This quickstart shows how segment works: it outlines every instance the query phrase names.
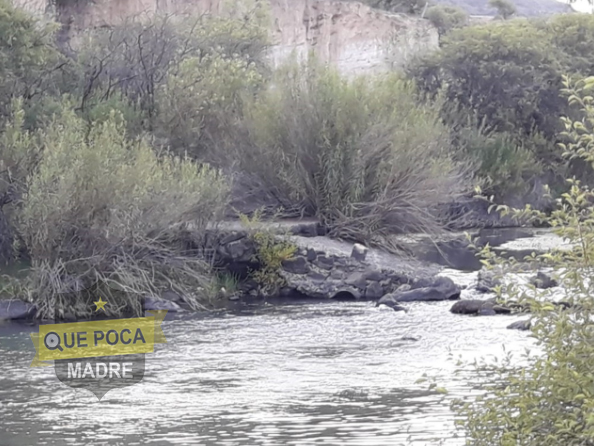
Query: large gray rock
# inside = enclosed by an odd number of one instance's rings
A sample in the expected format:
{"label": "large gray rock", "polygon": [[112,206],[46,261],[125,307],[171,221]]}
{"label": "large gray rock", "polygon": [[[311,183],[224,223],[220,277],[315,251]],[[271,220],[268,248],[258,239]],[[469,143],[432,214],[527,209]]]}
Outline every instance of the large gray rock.
{"label": "large gray rock", "polygon": [[434,277],[432,278],[423,278],[416,281],[412,284],[412,289],[404,291],[400,290],[386,295],[381,298],[379,303],[387,305],[399,302],[410,302],[419,301],[423,302],[452,300],[460,298],[461,289],[450,279],[446,277]]}
{"label": "large gray rock", "polygon": [[34,317],[36,312],[36,307],[32,304],[16,299],[10,300],[0,300],[0,320],[17,320],[30,319]]}
{"label": "large gray rock", "polygon": [[450,310],[453,314],[477,315],[486,316],[500,314],[511,314],[511,309],[501,305],[497,304],[496,299],[489,299],[485,300],[475,299],[464,299],[455,303]]}
{"label": "large gray rock", "polygon": [[308,265],[307,260],[303,257],[297,257],[282,261],[282,266],[285,271],[295,274],[305,274],[309,273],[310,269]]}
{"label": "large gray rock", "polygon": [[461,292],[461,288],[453,282],[453,280],[447,277],[436,276],[431,278],[422,278],[413,282],[411,291],[422,288],[429,288],[434,289],[443,294],[445,296],[441,300],[455,299],[459,298]]}
{"label": "large gray rock", "polygon": [[383,296],[384,292],[384,290],[381,284],[377,282],[371,282],[367,287],[365,291],[365,297],[368,299],[372,300],[379,299]]}

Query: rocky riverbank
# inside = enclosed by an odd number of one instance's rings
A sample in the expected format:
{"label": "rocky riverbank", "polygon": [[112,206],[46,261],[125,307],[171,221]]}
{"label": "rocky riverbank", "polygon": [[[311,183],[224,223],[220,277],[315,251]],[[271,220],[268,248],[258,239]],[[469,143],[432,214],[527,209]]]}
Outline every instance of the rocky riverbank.
{"label": "rocky riverbank", "polygon": [[[247,228],[240,222],[229,222],[212,229],[207,236],[205,245],[200,249],[217,267],[238,279],[238,289],[226,297],[230,300],[242,300],[262,297],[261,288],[252,273],[260,268],[257,259],[258,244],[253,236],[255,231],[267,231],[279,240],[295,245],[295,255],[283,262],[278,273],[284,283],[275,297],[291,299],[334,300],[370,300],[397,310],[404,310],[407,302],[427,302],[460,299],[464,288],[472,289],[474,294],[489,293],[501,282],[489,272],[479,271],[475,283],[462,285],[451,279],[438,275],[444,266],[467,271],[477,270],[480,266],[465,234],[450,234],[437,241],[427,236],[404,236],[397,238],[403,253],[393,254],[380,249],[327,238],[317,222],[300,220],[260,224],[256,227]],[[451,311],[457,314],[480,315],[509,314],[513,310],[500,305],[488,294],[485,299],[463,298],[452,307]],[[509,231],[477,230],[471,233],[479,243],[501,244],[519,237],[525,237],[519,243],[521,249],[530,244],[530,231],[514,229]],[[165,309],[172,311],[182,311],[187,308],[183,297],[172,291],[164,291],[160,299],[146,298],[143,303],[146,310]],[[0,319],[28,319],[34,317],[36,309],[25,301],[0,301]],[[557,286],[549,276],[540,273],[531,280],[535,286],[542,288]]]}

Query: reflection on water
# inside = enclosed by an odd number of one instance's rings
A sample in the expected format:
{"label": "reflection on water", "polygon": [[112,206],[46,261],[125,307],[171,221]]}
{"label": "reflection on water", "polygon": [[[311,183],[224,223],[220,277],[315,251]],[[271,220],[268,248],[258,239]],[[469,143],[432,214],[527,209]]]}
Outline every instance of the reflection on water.
{"label": "reflection on water", "polygon": [[[409,305],[409,313],[382,311],[371,303],[336,302],[278,306],[268,305],[238,311],[234,314],[221,314],[167,321],[162,325],[169,342],[147,357],[147,368],[143,382],[134,386],[109,392],[100,403],[88,391],[76,391],[61,384],[55,377],[53,368],[28,368],[34,352],[28,335],[35,327],[0,325],[0,420],[0,442],[3,446],[104,444],[203,445],[365,445],[432,444],[441,438],[446,445],[463,444],[456,436],[448,404],[451,398],[472,393],[469,383],[470,370],[454,376],[455,363],[448,359],[448,349],[468,359],[500,352],[502,343],[509,350],[521,350],[530,343],[527,334],[504,329],[515,317],[466,317],[449,314],[451,302]],[[446,396],[426,390],[427,384],[414,384],[424,372],[450,391]]]}

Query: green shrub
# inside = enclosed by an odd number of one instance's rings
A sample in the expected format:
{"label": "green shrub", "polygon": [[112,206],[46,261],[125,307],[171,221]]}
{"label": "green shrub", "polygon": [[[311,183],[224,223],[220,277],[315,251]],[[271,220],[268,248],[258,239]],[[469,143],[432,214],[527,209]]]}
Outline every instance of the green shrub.
{"label": "green shrub", "polygon": [[[566,306],[554,306],[547,299],[547,292],[533,288],[523,289],[512,283],[501,291],[503,298],[516,300],[532,309],[532,334],[536,339],[539,352],[527,356],[525,365],[517,366],[507,359],[502,366],[488,365],[489,381],[497,383],[487,387],[484,395],[471,402],[458,402],[456,408],[463,417],[460,422],[466,431],[468,444],[478,445],[573,446],[594,444],[594,375],[591,370],[594,353],[592,322],[594,314],[594,284],[591,279],[594,257],[594,192],[573,179],[568,191],[559,198],[557,209],[549,216],[528,208],[521,211],[504,210],[517,216],[530,217],[549,223],[557,234],[573,248],[563,251],[553,251],[536,258],[555,270],[556,278],[564,289]],[[562,146],[565,156],[580,157],[594,169],[594,103],[591,96],[594,89],[594,76],[574,84],[567,83],[570,103],[579,107],[582,115],[578,120],[564,118],[566,143]],[[491,253],[489,259],[496,263],[504,262]]]}
{"label": "green shrub", "polygon": [[[172,242],[180,230],[190,230],[202,235],[207,224],[217,219],[225,205],[226,185],[220,174],[207,166],[200,166],[189,160],[167,155],[158,157],[145,140],[127,140],[123,119],[114,112],[103,122],[89,125],[65,104],[61,114],[45,129],[33,134],[24,133],[28,143],[20,145],[41,152],[41,157],[32,175],[27,178],[26,191],[12,215],[13,225],[32,260],[32,268],[26,282],[21,284],[21,291],[40,308],[40,317],[54,317],[52,310],[63,313],[68,309],[78,316],[85,316],[92,310],[88,303],[99,293],[112,302],[109,313],[115,315],[139,311],[139,297],[156,295],[162,288],[172,288],[191,298],[190,303],[198,306],[205,297],[203,292],[210,277],[207,267],[201,260],[185,255],[182,245]],[[63,289],[71,281],[85,285],[79,291],[68,294]]]}
{"label": "green shrub", "polygon": [[461,150],[461,155],[475,162],[476,179],[480,182],[484,192],[492,193],[499,197],[503,197],[510,193],[518,195],[527,192],[530,186],[529,179],[534,176],[542,173],[542,168],[534,153],[533,147],[526,147],[524,142],[507,133],[490,132],[484,129],[469,127],[460,130],[457,135],[458,139],[457,143]]}
{"label": "green shrub", "polygon": [[438,121],[435,105],[419,103],[414,93],[414,86],[395,76],[346,80],[334,71],[311,62],[305,67],[288,66],[279,71],[270,88],[261,94],[247,113],[246,123],[247,131],[237,137],[230,156],[237,161],[239,168],[257,178],[257,184],[278,199],[285,209],[295,209],[303,215],[316,216],[330,229],[331,235],[358,240],[367,240],[394,232],[436,230],[433,207],[452,198],[464,187],[458,167],[451,161],[446,130]]}
{"label": "green shrub", "polygon": [[285,281],[281,275],[282,265],[284,261],[292,259],[297,251],[297,247],[286,237],[283,237],[273,231],[259,227],[262,215],[262,210],[258,210],[251,218],[245,215],[239,215],[244,226],[248,228],[251,238],[257,246],[255,255],[252,260],[259,265],[257,270],[252,272],[252,276],[261,287],[261,291],[267,295],[273,295],[277,294],[281,287],[285,285]]}

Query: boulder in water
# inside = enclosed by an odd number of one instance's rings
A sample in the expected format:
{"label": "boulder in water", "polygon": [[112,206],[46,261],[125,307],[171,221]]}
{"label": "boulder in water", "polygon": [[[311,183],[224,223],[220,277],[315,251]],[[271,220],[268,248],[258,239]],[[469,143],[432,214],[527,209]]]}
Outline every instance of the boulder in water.
{"label": "boulder in water", "polygon": [[[398,305],[397,301],[396,301],[392,299],[383,299],[388,296],[390,295],[386,295],[385,297],[376,302],[376,307],[381,305],[385,305],[387,307],[391,308],[395,311],[402,311],[407,312],[408,310],[404,307],[400,305]],[[394,294],[396,293],[392,293],[390,294]]]}
{"label": "boulder in water", "polygon": [[410,289],[405,291],[399,290],[384,296],[379,300],[378,304],[393,305],[404,302],[413,302],[417,301],[424,302],[438,301],[458,299],[460,296],[461,289],[450,279],[446,277],[438,277],[429,279],[421,279],[415,282]]}
{"label": "boulder in water", "polygon": [[483,316],[501,314],[507,314],[511,313],[511,309],[497,304],[496,299],[481,300],[479,299],[464,299],[466,300],[461,300],[455,303],[450,310],[453,314],[479,315]]}
{"label": "boulder in water", "polygon": [[525,331],[529,330],[531,327],[531,321],[532,320],[528,319],[527,320],[523,320],[517,321],[507,326],[507,329],[513,329]]}

